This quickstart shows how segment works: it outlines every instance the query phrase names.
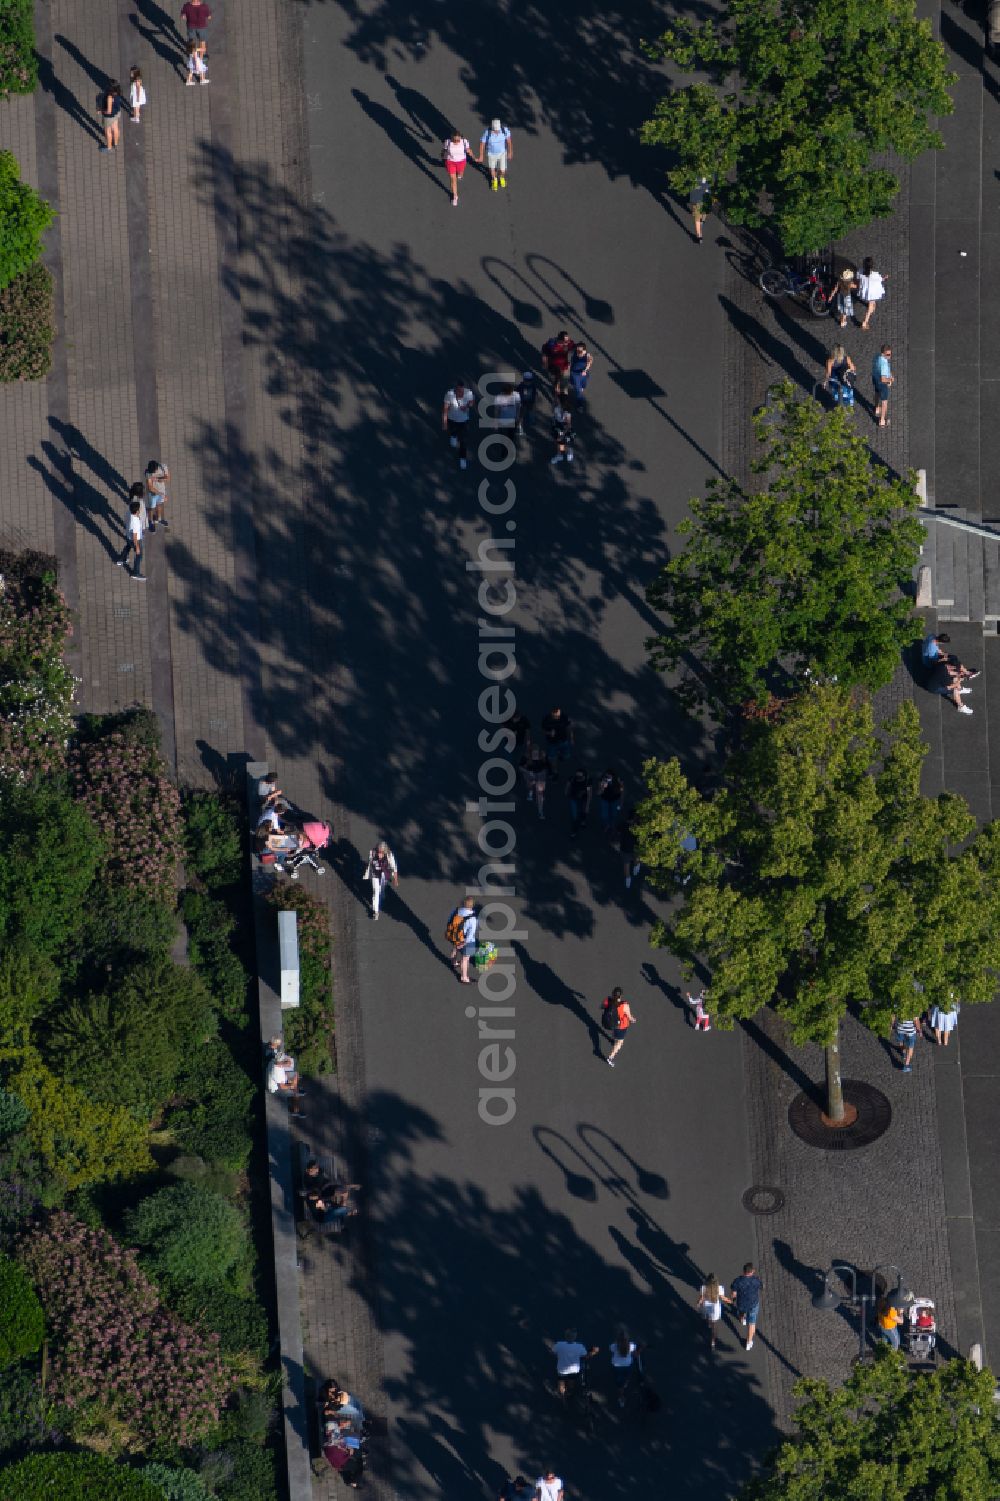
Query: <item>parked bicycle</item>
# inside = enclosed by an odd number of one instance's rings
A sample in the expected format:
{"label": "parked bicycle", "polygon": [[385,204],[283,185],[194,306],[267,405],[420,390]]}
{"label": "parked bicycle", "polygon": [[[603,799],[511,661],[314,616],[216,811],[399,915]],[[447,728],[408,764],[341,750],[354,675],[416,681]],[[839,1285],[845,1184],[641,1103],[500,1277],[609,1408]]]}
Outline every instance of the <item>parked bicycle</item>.
{"label": "parked bicycle", "polygon": [[802,272],[787,264],[780,266],[770,266],[761,273],[759,283],[765,294],[773,298],[791,296],[805,302],[815,317],[825,317],[831,312],[833,286],[827,268],[817,264]]}

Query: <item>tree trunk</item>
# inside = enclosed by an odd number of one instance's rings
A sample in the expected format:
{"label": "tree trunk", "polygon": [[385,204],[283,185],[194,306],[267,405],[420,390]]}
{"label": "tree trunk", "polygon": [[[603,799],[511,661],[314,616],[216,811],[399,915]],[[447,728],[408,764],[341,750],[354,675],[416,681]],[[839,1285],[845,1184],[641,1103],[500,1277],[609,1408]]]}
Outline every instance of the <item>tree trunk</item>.
{"label": "tree trunk", "polygon": [[829,1120],[838,1123],[844,1119],[844,1103],[840,1067],[839,1026],[834,1038],[825,1048],[826,1090],[826,1114]]}

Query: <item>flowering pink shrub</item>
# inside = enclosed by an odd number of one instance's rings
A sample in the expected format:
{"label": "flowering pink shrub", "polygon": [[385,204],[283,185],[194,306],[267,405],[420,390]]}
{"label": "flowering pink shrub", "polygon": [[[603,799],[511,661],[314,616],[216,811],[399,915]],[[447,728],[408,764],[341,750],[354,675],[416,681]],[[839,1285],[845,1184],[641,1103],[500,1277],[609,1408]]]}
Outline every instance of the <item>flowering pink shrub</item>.
{"label": "flowering pink shrub", "polygon": [[173,889],[183,851],[180,797],[158,750],[121,728],[77,746],[69,758],[76,796],[81,800],[104,839],[109,854],[108,873],[150,892],[167,893]]}
{"label": "flowering pink shrub", "polygon": [[234,1384],[219,1355],[217,1335],[204,1337],[180,1321],[161,1303],[156,1289],[139,1268],[135,1252],[122,1247],[105,1231],[92,1229],[59,1210],[21,1239],[16,1253],[34,1285],[46,1315],[50,1352],[50,1396],[86,1421],[89,1409],[107,1413],[117,1432],[120,1424],[127,1432],[125,1447],[142,1450],[157,1441],[188,1447],[204,1437],[216,1423]]}
{"label": "flowering pink shrub", "polygon": [[72,700],[76,682],[61,657],[72,628],[70,611],[55,582],[55,561],[34,553],[12,554],[0,550],[0,774],[26,778],[59,770],[65,763],[67,744],[72,728]]}

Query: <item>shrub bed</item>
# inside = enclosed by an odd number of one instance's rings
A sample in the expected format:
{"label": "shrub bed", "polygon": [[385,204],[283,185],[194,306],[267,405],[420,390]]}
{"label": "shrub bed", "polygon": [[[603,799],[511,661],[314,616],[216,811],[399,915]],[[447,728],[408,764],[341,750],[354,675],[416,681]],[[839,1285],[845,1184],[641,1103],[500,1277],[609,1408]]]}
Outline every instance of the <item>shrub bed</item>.
{"label": "shrub bed", "polygon": [[0,1367],[9,1366],[27,1356],[35,1354],[40,1348],[45,1334],[45,1321],[42,1307],[28,1278],[22,1267],[7,1257],[0,1255]]}
{"label": "shrub bed", "polygon": [[55,337],[53,277],[47,267],[38,262],[17,276],[0,291],[0,382],[40,380],[48,375],[52,362],[52,347]]}
{"label": "shrub bed", "polygon": [[98,1454],[78,1453],[35,1454],[0,1472],[0,1501],[111,1501],[163,1501],[163,1493],[150,1478]]}
{"label": "shrub bed", "polygon": [[279,883],[268,893],[267,902],[273,911],[294,910],[298,917],[297,927],[300,971],[300,1004],[284,1018],[286,1044],[302,1073],[313,1076],[329,1072],[333,1069],[332,1038],[334,1026],[331,958],[332,950],[327,909],[303,887]]}
{"label": "shrub bed", "polygon": [[7,287],[13,279],[26,271],[42,254],[41,236],[52,222],[53,212],[50,205],[28,184],[21,181],[19,166],[11,151],[0,151],[0,287]]}
{"label": "shrub bed", "polygon": [[31,94],[37,86],[38,70],[33,19],[33,0],[0,0],[0,98],[13,94]]}

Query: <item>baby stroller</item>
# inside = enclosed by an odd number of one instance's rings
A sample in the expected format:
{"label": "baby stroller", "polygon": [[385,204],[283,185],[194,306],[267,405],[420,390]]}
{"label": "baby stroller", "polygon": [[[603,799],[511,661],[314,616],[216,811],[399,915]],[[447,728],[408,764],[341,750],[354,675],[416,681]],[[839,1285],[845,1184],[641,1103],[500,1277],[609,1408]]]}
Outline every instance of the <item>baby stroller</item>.
{"label": "baby stroller", "polygon": [[323,875],[327,868],[315,857],[328,846],[333,833],[330,824],[318,820],[306,819],[300,824],[290,820],[286,820],[306,841],[301,848],[289,855],[284,862],[284,869],[293,879],[297,879],[299,869],[304,865],[308,865],[319,875]]}
{"label": "baby stroller", "polygon": [[912,1360],[922,1363],[933,1364],[936,1359],[936,1326],[935,1305],[931,1299],[923,1297],[915,1297],[908,1307],[903,1328],[903,1342],[905,1350]]}

